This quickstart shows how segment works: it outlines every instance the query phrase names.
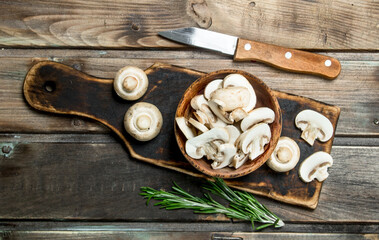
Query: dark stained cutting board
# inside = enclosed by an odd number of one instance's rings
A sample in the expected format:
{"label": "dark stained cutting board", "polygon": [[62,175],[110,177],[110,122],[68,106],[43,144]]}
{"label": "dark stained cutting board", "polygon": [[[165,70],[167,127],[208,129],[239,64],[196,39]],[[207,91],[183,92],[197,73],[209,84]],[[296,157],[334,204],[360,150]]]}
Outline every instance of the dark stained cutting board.
{"label": "dark stained cutting board", "polygon": [[[206,177],[188,163],[182,155],[177,145],[174,134],[174,118],[177,106],[182,95],[192,82],[205,73],[200,72],[175,66],[157,63],[145,70],[149,79],[149,87],[147,93],[137,101],[130,102],[120,99],[113,90],[113,79],[101,79],[93,77],[62,64],[47,61],[38,63],[32,67],[26,76],[23,89],[25,98],[30,105],[38,110],[62,114],[77,115],[97,120],[112,129],[121,139],[125,144],[133,158],[159,166],[198,177]],[[296,168],[286,173],[275,173],[265,165],[247,176],[225,181],[231,186],[287,203],[307,207],[313,209],[317,206],[322,184],[316,180],[306,184],[301,181],[298,176],[298,167],[305,158],[314,152],[322,150],[330,153],[334,137],[325,143],[315,142],[313,148],[300,139],[301,131],[296,128],[294,122],[297,113],[305,109],[312,109],[322,113],[330,119],[336,130],[340,109],[336,107],[310,99],[281,92],[274,91],[282,110],[283,125],[282,136],[287,136],[292,138],[298,143],[301,150],[301,158]],[[154,139],[148,142],[138,142],[126,133],[123,127],[124,114],[131,105],[140,101],[145,101],[156,105],[162,113],[164,121],[161,133]]]}

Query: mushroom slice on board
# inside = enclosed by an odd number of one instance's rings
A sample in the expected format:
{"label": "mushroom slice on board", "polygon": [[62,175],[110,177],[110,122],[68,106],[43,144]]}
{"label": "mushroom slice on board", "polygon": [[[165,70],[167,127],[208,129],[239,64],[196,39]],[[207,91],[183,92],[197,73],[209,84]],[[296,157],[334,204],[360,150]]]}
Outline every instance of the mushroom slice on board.
{"label": "mushroom slice on board", "polygon": [[256,95],[254,90],[251,84],[243,75],[239,74],[228,74],[224,79],[223,84],[223,88],[226,88],[234,86],[237,87],[243,87],[247,88],[250,94],[250,97],[248,106],[244,107],[244,110],[247,112],[251,111],[255,106],[256,104]]}
{"label": "mushroom slice on board", "polygon": [[187,119],[184,117],[178,117],[176,118],[175,119],[177,124],[179,128],[187,139],[191,139],[191,138],[195,137],[195,134],[193,130],[189,127]]}
{"label": "mushroom slice on board", "polygon": [[222,84],[223,80],[221,79],[218,79],[214,80],[207,84],[207,85],[204,90],[204,97],[208,100],[210,100],[211,93],[220,88],[222,88]]}
{"label": "mushroom slice on board", "polygon": [[332,166],[333,164],[333,159],[330,154],[327,153],[322,151],[317,152],[311,155],[301,163],[299,170],[299,175],[302,180],[307,183],[312,181],[312,180],[316,179],[321,182],[325,180],[328,176],[329,175],[327,171],[328,167]]}
{"label": "mushroom slice on board", "polygon": [[296,127],[302,130],[301,138],[305,140],[309,145],[313,146],[314,142],[316,138],[322,142],[326,142],[332,137],[333,133],[333,126],[329,119],[317,112],[312,110],[303,110],[296,116],[295,121]]}
{"label": "mushroom slice on board", "polygon": [[136,67],[126,66],[118,71],[115,77],[113,84],[116,93],[122,98],[126,100],[136,100],[143,96],[147,90],[148,86],[148,79],[146,73],[142,70]]}
{"label": "mushroom slice on board", "polygon": [[161,113],[158,108],[154,105],[149,103],[144,102],[140,102],[131,106],[126,113],[124,119],[124,125],[127,132],[136,139],[140,141],[148,141],[152,139],[158,135],[161,129],[163,122],[163,118]]}
{"label": "mushroom slice on board", "polygon": [[267,164],[270,168],[277,172],[286,172],[294,168],[298,162],[300,158],[300,149],[297,143],[292,139],[288,137],[280,137],[276,147],[269,159],[268,158]]}
{"label": "mushroom slice on board", "polygon": [[214,100],[213,101],[217,100],[219,103],[221,110],[228,112],[232,111],[237,108],[242,108],[246,107],[249,103],[250,98],[250,94],[247,88],[243,87],[230,87],[226,88],[221,88],[214,91],[210,96],[210,100]]}
{"label": "mushroom slice on board", "polygon": [[239,149],[245,154],[249,154],[249,158],[252,160],[259,156],[260,155],[264,152],[264,146],[270,141],[271,137],[271,131],[269,126],[265,123],[259,123],[254,126],[247,131],[241,134],[236,143]]}
{"label": "mushroom slice on board", "polygon": [[267,107],[261,107],[253,110],[248,114],[248,116],[243,119],[241,123],[241,130],[244,131],[248,130],[250,127],[260,122],[271,123],[275,120],[275,114],[273,110]]}
{"label": "mushroom slice on board", "polygon": [[225,167],[231,164],[232,160],[236,153],[236,148],[233,144],[227,143],[225,144],[223,144],[218,147],[218,151],[214,159],[214,161],[211,165],[213,169],[220,169]]}
{"label": "mushroom slice on board", "polygon": [[185,148],[187,154],[191,157],[195,159],[199,159],[206,155],[206,152],[204,148],[205,145],[210,145],[208,144],[215,140],[220,140],[225,143],[229,141],[229,135],[227,130],[223,128],[216,127],[206,132],[186,141]]}

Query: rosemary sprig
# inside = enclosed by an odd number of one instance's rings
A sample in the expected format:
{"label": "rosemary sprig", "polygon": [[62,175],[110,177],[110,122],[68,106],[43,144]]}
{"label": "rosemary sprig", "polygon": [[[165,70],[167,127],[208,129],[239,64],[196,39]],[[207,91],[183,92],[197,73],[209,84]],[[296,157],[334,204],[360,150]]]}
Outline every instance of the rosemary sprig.
{"label": "rosemary sprig", "polygon": [[[146,204],[148,205],[151,199],[159,200],[161,201],[153,205],[169,210],[176,209],[189,209],[194,210],[194,213],[213,214],[223,214],[229,218],[236,219],[247,220],[251,222],[253,230],[260,230],[269,226],[280,227],[285,224],[274,214],[256,200],[251,193],[244,192],[230,189],[221,178],[216,178],[214,182],[208,181],[204,188],[212,193],[226,199],[229,203],[230,206],[226,207],[214,200],[209,193],[205,193],[203,197],[200,198],[192,195],[184,190],[175,183],[170,192],[155,189],[148,187],[142,187],[140,195],[147,199]],[[256,222],[262,223],[264,224],[256,228],[254,224]]]}

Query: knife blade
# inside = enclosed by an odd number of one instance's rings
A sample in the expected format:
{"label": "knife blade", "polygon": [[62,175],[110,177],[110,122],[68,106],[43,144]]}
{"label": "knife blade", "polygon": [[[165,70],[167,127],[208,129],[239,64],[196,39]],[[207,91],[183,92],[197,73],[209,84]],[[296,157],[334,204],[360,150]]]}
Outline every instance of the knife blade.
{"label": "knife blade", "polygon": [[328,56],[313,53],[279,46],[240,38],[216,32],[193,27],[192,27],[159,32],[159,35],[168,39],[181,43],[220,52],[225,54],[234,56],[234,61],[255,61],[262,62],[283,70],[302,73],[318,75],[330,79],[335,79],[339,74],[341,70],[340,62],[336,59]]}

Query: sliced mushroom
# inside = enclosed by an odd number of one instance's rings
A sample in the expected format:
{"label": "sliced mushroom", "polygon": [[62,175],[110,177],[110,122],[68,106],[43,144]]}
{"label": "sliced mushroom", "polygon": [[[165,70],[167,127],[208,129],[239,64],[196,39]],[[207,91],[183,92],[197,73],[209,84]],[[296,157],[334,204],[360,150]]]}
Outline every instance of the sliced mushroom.
{"label": "sliced mushroom", "polygon": [[201,94],[202,95],[198,95],[193,98],[192,99],[190,103],[191,107],[195,110],[197,110],[203,112],[208,118],[208,123],[211,122],[216,122],[216,118],[210,109],[210,107],[207,100],[203,97],[205,96]]}
{"label": "sliced mushroom", "polygon": [[270,141],[271,137],[271,131],[269,126],[265,123],[259,123],[247,131],[241,134],[236,143],[240,150],[245,154],[249,154],[249,158],[252,160],[259,156],[260,155],[264,152],[264,146]]}
{"label": "sliced mushroom", "polygon": [[216,122],[210,122],[209,124],[210,128],[219,127],[223,127],[227,126],[227,123],[226,123],[220,119],[216,117]]}
{"label": "sliced mushroom", "polygon": [[119,70],[115,77],[113,85],[116,92],[120,97],[126,100],[136,100],[143,96],[147,90],[148,86],[148,79],[146,73],[142,70],[136,67],[128,66]]}
{"label": "sliced mushroom", "polygon": [[313,146],[314,142],[316,138],[322,142],[326,142],[332,137],[333,133],[333,126],[329,119],[317,112],[312,110],[303,110],[296,116],[295,121],[296,126],[302,130],[301,138],[305,140],[309,145]]}
{"label": "sliced mushroom", "polygon": [[218,152],[215,157],[214,161],[211,165],[213,169],[219,169],[223,168],[227,166],[232,163],[233,158],[236,153],[236,148],[233,144],[227,143],[219,146],[218,151]]}
{"label": "sliced mushroom", "polygon": [[237,169],[243,165],[248,159],[249,154],[245,154],[241,151],[239,149],[234,157],[233,156],[232,163],[231,162],[230,166],[235,168],[236,169]]}
{"label": "sliced mushroom", "polygon": [[204,133],[205,132],[209,130],[206,126],[197,121],[191,117],[190,117],[188,121],[191,124],[197,129]]}
{"label": "sliced mushroom", "polygon": [[195,159],[199,159],[206,155],[206,151],[205,146],[211,142],[215,140],[219,140],[225,143],[229,141],[229,135],[226,129],[222,128],[216,127],[204,133],[186,141],[185,148],[187,154],[191,157]]}
{"label": "sliced mushroom", "polygon": [[221,105],[224,103],[217,100],[210,100],[208,103],[209,106],[212,111],[219,119],[228,124],[232,124],[233,122],[233,121],[229,119],[229,114],[221,109],[220,106]]}
{"label": "sliced mushroom", "polygon": [[234,144],[235,143],[237,139],[240,135],[241,134],[238,128],[233,125],[228,125],[224,128],[228,131],[229,137],[229,142],[230,144]]}
{"label": "sliced mushroom", "polygon": [[175,119],[177,124],[179,128],[187,139],[191,139],[191,138],[195,137],[195,134],[193,130],[189,127],[187,119],[184,117],[178,117]]}
{"label": "sliced mushroom", "polygon": [[204,90],[204,97],[208,100],[210,100],[211,93],[220,88],[222,88],[222,84],[223,80],[221,79],[218,79],[214,80],[207,84],[207,85]]}
{"label": "sliced mushroom", "polygon": [[193,112],[193,114],[196,118],[201,124],[209,124],[210,122],[208,116],[203,112],[199,110],[195,110],[197,111]]}
{"label": "sliced mushroom", "polygon": [[275,114],[273,110],[267,107],[262,107],[255,109],[250,112],[247,117],[244,118],[241,123],[241,129],[242,131],[246,131],[248,129],[252,126],[260,122],[268,123],[272,123],[275,119]]}
{"label": "sliced mushroom", "polygon": [[270,158],[268,159],[267,164],[270,168],[277,172],[286,172],[294,168],[298,162],[300,158],[300,149],[297,143],[292,139],[288,137],[280,137],[276,147],[272,154]]}
{"label": "sliced mushroom", "polygon": [[140,141],[148,141],[152,139],[158,135],[161,129],[163,122],[162,114],[156,106],[152,104],[144,102],[140,102],[131,106],[126,113],[124,119],[124,125],[127,132],[136,139]]}
{"label": "sliced mushroom", "polygon": [[299,175],[302,180],[307,183],[312,181],[312,180],[316,179],[321,182],[325,180],[328,176],[329,175],[327,171],[328,167],[332,166],[333,164],[333,159],[330,154],[320,151],[315,153],[311,155],[301,163],[299,170]]}
{"label": "sliced mushroom", "polygon": [[238,74],[228,74],[224,79],[223,84],[223,88],[226,88],[234,86],[235,87],[243,87],[247,88],[250,94],[249,103],[244,109],[247,112],[251,111],[255,106],[256,104],[256,95],[254,90],[252,86],[248,80],[242,75]]}
{"label": "sliced mushroom", "polygon": [[235,109],[230,113],[229,118],[231,121],[238,122],[242,120],[243,119],[249,115],[242,109],[244,108],[237,108]]}
{"label": "sliced mushroom", "polygon": [[242,108],[246,107],[249,103],[250,98],[250,94],[247,88],[243,87],[230,87],[226,88],[221,88],[214,91],[210,96],[210,100],[217,101],[219,104],[220,109],[227,112],[232,111],[237,108]]}

